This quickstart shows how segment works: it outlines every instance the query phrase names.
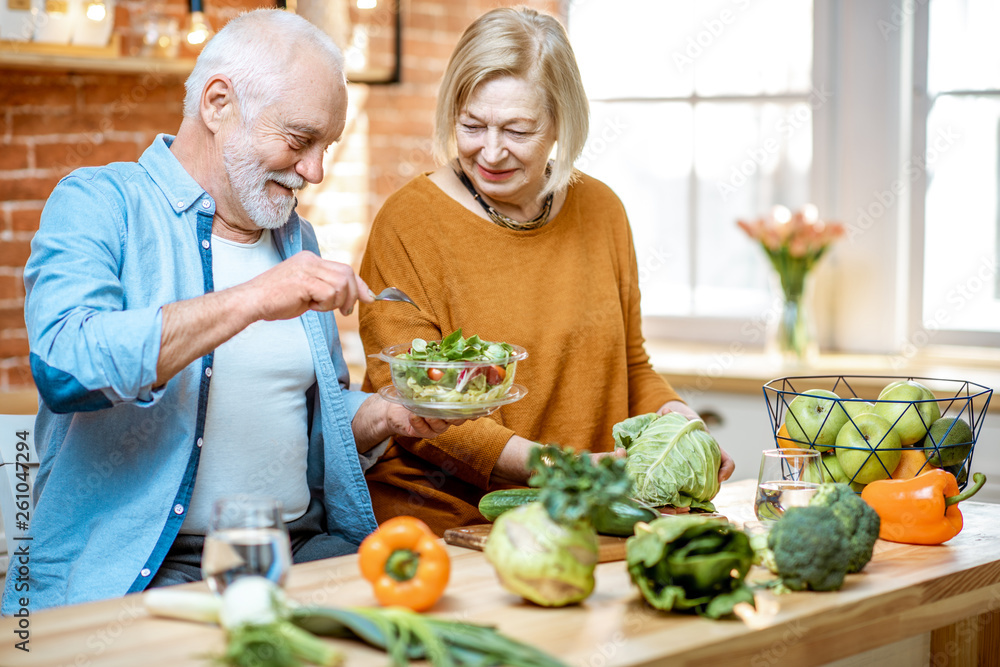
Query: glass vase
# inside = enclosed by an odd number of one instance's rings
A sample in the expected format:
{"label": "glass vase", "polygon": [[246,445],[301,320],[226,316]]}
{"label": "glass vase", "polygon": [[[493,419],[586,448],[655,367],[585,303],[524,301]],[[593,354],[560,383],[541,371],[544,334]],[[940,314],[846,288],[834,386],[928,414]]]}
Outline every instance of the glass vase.
{"label": "glass vase", "polygon": [[801,280],[789,285],[787,280],[776,280],[777,286],[776,292],[780,297],[775,318],[771,319],[768,335],[767,351],[771,356],[779,358],[785,366],[804,366],[815,360],[818,355],[818,347],[812,315],[812,279],[810,274],[806,273]]}

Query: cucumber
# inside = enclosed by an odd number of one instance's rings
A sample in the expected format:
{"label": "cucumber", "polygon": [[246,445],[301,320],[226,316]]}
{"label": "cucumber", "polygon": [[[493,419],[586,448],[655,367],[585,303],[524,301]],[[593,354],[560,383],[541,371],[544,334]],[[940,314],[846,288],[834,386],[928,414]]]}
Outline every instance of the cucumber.
{"label": "cucumber", "polygon": [[633,535],[635,524],[639,522],[650,522],[659,517],[660,513],[653,509],[640,504],[636,501],[629,499],[613,502],[605,506],[600,506],[594,519],[594,526],[598,533],[607,535],[627,537]]}
{"label": "cucumber", "polygon": [[[635,523],[640,521],[649,522],[659,517],[659,513],[652,509],[630,499],[615,502],[599,508],[593,523],[598,533],[615,536],[632,536]],[[494,491],[484,495],[479,504],[479,510],[486,519],[492,522],[503,513],[509,510],[539,500],[540,489],[526,488]]]}
{"label": "cucumber", "polygon": [[541,490],[533,488],[524,489],[516,489],[500,490],[488,493],[481,498],[478,507],[480,512],[488,521],[492,522],[504,512],[522,505],[537,501]]}

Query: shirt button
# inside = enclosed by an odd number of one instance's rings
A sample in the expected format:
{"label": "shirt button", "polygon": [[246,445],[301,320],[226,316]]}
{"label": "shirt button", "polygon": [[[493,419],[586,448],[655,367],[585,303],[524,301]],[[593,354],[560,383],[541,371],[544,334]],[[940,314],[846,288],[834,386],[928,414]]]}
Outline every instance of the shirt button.
{"label": "shirt button", "polygon": [[198,438],[196,442],[197,446],[197,447],[201,448],[203,445],[203,438]]}
{"label": "shirt button", "polygon": [[183,208],[184,204],[184,202],[183,201],[179,201],[176,203],[176,207],[181,208]]}
{"label": "shirt button", "polygon": [[212,205],[209,199],[203,199],[202,204],[203,208],[208,208]]}
{"label": "shirt button", "polygon": [[179,504],[176,504],[173,509],[173,510],[175,514],[180,515],[184,513],[184,509],[183,505]]}
{"label": "shirt button", "polygon": [[151,572],[152,571],[148,568],[143,568],[140,572],[141,577],[146,577],[150,576]]}
{"label": "shirt button", "polygon": [[201,243],[202,247],[206,249],[208,249],[210,246],[210,242],[207,240],[203,240]]}
{"label": "shirt button", "polygon": [[213,368],[209,367],[205,369],[205,374],[207,377],[211,377],[212,375],[212,369]]}

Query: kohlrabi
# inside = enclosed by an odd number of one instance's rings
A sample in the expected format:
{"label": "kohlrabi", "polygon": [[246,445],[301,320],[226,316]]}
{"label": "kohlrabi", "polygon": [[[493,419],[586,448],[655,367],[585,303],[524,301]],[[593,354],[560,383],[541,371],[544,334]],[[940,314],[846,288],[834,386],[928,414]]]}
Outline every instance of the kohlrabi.
{"label": "kohlrabi", "polygon": [[541,489],[539,500],[504,513],[496,521],[485,546],[485,555],[495,568],[501,583],[506,589],[542,606],[564,606],[582,601],[592,593],[595,584],[594,570],[598,560],[598,537],[591,520],[598,508],[628,496],[632,486],[620,458],[604,457],[595,464],[587,452],[580,454],[568,449],[547,446],[533,449],[529,455],[529,467],[534,473],[528,484]]}

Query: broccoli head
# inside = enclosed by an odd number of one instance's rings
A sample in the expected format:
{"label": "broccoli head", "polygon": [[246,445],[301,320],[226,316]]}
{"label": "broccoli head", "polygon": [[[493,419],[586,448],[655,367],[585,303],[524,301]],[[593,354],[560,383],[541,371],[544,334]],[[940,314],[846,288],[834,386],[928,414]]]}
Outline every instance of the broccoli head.
{"label": "broccoli head", "polygon": [[786,587],[792,590],[811,589],[817,591],[837,590],[842,586],[848,567],[849,536],[832,508],[819,506],[790,507],[770,530],[767,543],[773,555],[778,574]]}
{"label": "broccoli head", "polygon": [[848,573],[860,572],[872,557],[875,542],[878,538],[880,529],[880,518],[876,511],[870,506],[847,485],[838,483],[821,484],[819,491],[810,500],[810,506],[823,506],[831,508],[844,527],[848,537]]}

